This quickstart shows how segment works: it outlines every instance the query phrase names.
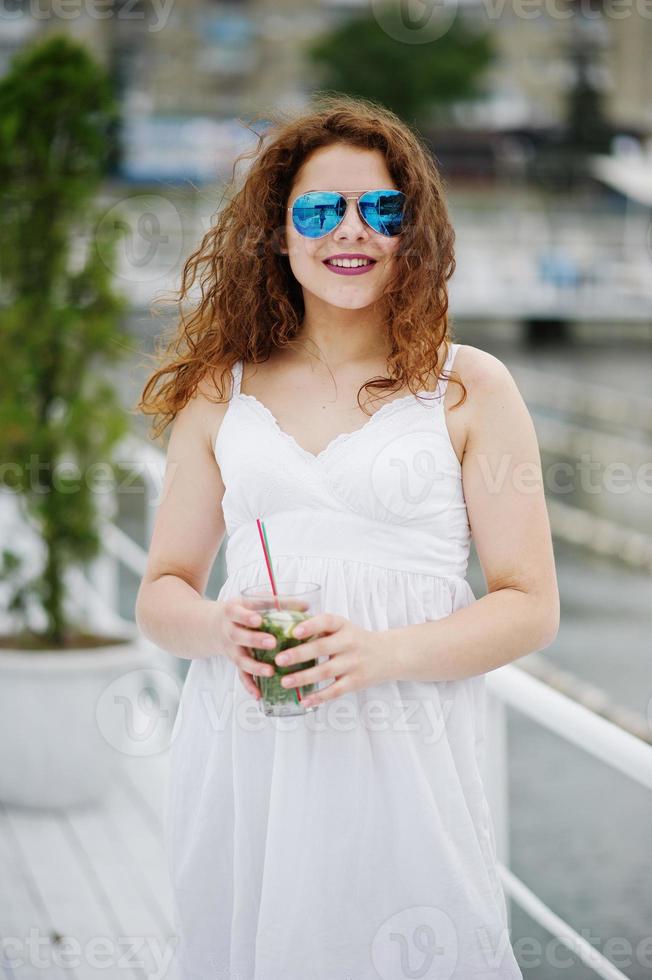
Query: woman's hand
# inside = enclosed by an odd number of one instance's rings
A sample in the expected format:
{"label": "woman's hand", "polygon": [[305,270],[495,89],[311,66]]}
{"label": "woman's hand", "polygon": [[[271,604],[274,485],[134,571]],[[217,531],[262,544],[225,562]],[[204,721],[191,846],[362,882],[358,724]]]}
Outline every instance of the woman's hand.
{"label": "woman's hand", "polygon": [[277,664],[285,666],[321,657],[329,657],[323,663],[288,674],[281,681],[282,687],[296,687],[334,678],[333,683],[313,694],[302,699],[302,704],[306,707],[334,699],[342,694],[385,682],[393,677],[391,658],[390,631],[371,631],[363,629],[342,616],[322,612],[306,620],[293,630],[293,635],[299,638],[321,634],[314,639],[281,652],[275,658]]}
{"label": "woman's hand", "polygon": [[250,655],[249,648],[272,649],[276,644],[275,638],[269,634],[256,628],[262,621],[260,614],[248,608],[240,599],[232,598],[216,602],[215,623],[217,636],[220,646],[220,651],[232,660],[238,669],[238,673],[247,691],[258,700],[261,696],[253,676],[272,676],[275,672],[272,665],[260,662]]}

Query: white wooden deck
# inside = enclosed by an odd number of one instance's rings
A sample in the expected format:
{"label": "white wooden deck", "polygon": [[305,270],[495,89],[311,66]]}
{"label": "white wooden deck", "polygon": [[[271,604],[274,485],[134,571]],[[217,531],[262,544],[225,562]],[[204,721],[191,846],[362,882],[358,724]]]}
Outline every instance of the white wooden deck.
{"label": "white wooden deck", "polygon": [[171,887],[163,841],[163,797],[168,753],[126,759],[124,772],[117,777],[103,806],[65,811],[41,811],[0,804],[0,933],[2,937],[0,976],[3,980],[133,980],[177,980],[174,959],[177,938],[173,935]]}

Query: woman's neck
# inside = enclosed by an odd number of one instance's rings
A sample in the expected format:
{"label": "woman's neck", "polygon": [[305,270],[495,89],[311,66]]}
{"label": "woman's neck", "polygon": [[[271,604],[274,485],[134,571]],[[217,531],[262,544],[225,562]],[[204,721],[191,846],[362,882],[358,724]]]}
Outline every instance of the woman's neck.
{"label": "woman's neck", "polygon": [[338,314],[331,319],[320,317],[305,318],[293,345],[310,359],[315,358],[335,370],[341,365],[360,361],[385,360],[389,353],[386,330],[380,322],[377,316],[365,315],[365,311],[355,310],[337,310]]}

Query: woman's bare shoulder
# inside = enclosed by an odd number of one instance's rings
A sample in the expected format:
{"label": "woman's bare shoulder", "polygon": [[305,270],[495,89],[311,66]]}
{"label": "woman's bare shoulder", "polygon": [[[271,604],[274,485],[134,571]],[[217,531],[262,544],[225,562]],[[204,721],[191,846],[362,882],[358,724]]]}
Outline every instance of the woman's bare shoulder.
{"label": "woman's bare shoulder", "polygon": [[[467,440],[482,429],[493,426],[501,426],[529,414],[523,398],[511,372],[502,360],[486,351],[469,345],[460,345],[453,366],[467,389],[467,398],[463,405],[466,424]],[[455,386],[458,392],[460,386]]]}
{"label": "woman's bare shoulder", "polygon": [[462,395],[462,390],[458,384],[449,383],[445,401],[446,407],[452,410],[449,417],[463,434],[459,437],[464,452],[470,445],[471,437],[491,418],[498,419],[501,408],[514,407],[515,403],[524,404],[508,367],[499,358],[484,350],[467,344],[460,344],[453,362],[453,371],[462,381],[466,390],[466,399],[457,407]]}
{"label": "woman's bare shoulder", "polygon": [[[502,360],[487,351],[465,344],[460,344],[453,363],[453,371],[460,377],[466,388],[467,396],[464,406],[468,415],[487,407],[487,403],[505,396],[514,396],[518,394],[518,388],[510,371]],[[459,385],[455,385],[456,397],[450,400],[453,405],[457,402],[461,393]]]}
{"label": "woman's bare shoulder", "polygon": [[459,344],[453,364],[453,370],[458,373],[468,388],[490,387],[512,376],[505,364],[498,358],[485,350],[466,344]]}
{"label": "woman's bare shoulder", "polygon": [[205,440],[212,454],[220,426],[228,407],[232,391],[233,377],[228,369],[223,380],[224,365],[219,365],[201,378],[192,399],[195,406],[196,423],[202,427]]}

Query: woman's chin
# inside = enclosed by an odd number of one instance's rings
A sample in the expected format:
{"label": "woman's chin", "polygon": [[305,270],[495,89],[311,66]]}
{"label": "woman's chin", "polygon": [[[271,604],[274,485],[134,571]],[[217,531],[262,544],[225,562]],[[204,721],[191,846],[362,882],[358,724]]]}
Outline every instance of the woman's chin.
{"label": "woman's chin", "polygon": [[342,289],[332,293],[330,291],[322,294],[316,293],[317,298],[323,302],[337,309],[346,310],[354,310],[363,309],[375,303],[379,297],[376,290],[370,291],[356,289],[354,290]]}

